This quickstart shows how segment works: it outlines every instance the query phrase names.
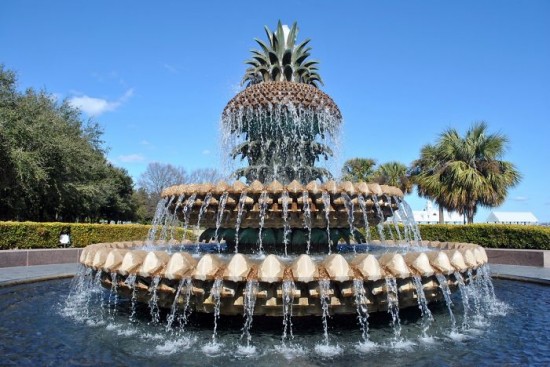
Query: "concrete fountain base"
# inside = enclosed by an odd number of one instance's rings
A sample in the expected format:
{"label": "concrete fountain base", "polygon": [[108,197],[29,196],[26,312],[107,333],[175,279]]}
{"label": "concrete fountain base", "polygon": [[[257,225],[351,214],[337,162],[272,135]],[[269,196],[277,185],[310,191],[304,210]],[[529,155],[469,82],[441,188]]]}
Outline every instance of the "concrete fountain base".
{"label": "concrete fountain base", "polygon": [[253,298],[253,315],[284,316],[286,305],[292,305],[292,315],[323,315],[323,307],[328,307],[329,314],[356,314],[358,305],[366,306],[369,312],[386,311],[391,304],[401,308],[419,305],[419,297],[424,297],[427,302],[442,299],[444,295],[476,277],[481,266],[487,263],[486,251],[479,245],[464,243],[446,243],[425,241],[420,244],[430,251],[404,253],[388,252],[378,257],[367,253],[354,255],[347,258],[339,254],[325,255],[301,255],[291,259],[269,255],[261,259],[242,254],[226,255],[206,254],[196,258],[184,251],[171,254],[165,251],[148,251],[141,249],[143,242],[106,243],[90,245],[83,250],[80,262],[95,272],[104,287],[142,302],[155,302],[158,307],[188,309],[200,312],[212,313],[216,310],[221,314],[243,314]]}

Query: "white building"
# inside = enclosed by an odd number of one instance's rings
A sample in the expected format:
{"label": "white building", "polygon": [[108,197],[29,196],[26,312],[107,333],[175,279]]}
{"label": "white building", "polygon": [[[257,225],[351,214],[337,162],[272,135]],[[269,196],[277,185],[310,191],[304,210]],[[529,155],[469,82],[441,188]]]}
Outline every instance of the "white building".
{"label": "white building", "polygon": [[491,212],[486,220],[487,223],[506,224],[538,225],[538,220],[535,215],[531,212]]}
{"label": "white building", "polygon": [[[424,209],[420,211],[413,211],[413,215],[415,220],[418,224],[435,224],[439,223],[439,209],[434,207],[432,201],[428,200]],[[463,224],[464,220],[463,216],[458,213],[454,212],[449,212],[444,209],[443,216],[445,224]]]}
{"label": "white building", "polygon": [[[422,210],[412,211],[414,219],[417,224],[439,224],[439,209],[434,207],[432,202],[428,200],[424,209]],[[446,224],[463,224],[464,220],[463,216],[456,212],[449,212],[444,210],[443,215],[445,225]],[[398,211],[396,214],[397,220],[401,222],[401,219]]]}

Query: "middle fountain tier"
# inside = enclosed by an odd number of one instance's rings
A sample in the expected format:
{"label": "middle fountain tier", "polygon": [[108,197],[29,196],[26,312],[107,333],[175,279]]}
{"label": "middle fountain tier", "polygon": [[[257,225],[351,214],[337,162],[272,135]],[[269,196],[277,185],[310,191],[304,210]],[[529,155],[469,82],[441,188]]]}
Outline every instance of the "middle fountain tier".
{"label": "middle fountain tier", "polygon": [[[256,180],[249,185],[236,181],[232,186],[223,181],[216,184],[197,184],[173,186],[164,190],[162,194],[163,198],[168,201],[167,210],[176,214],[182,223],[200,226],[208,229],[201,234],[199,241],[225,242],[231,252],[252,253],[298,254],[303,253],[331,253],[339,242],[352,243],[364,243],[368,234],[369,225],[376,225],[392,216],[394,212],[404,208],[402,200],[403,194],[399,189],[385,185],[358,183],[329,181],[323,184],[313,181],[304,186],[295,180],[287,185],[274,181],[266,185]],[[406,210],[401,210],[404,214],[401,218],[407,219]],[[366,231],[358,231],[362,227]]]}

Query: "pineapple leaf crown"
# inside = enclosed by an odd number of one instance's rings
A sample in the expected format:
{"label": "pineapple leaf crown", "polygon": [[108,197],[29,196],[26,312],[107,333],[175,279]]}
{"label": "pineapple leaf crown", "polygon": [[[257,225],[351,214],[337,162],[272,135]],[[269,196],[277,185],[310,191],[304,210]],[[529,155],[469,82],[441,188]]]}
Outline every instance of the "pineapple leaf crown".
{"label": "pineapple leaf crown", "polygon": [[251,50],[252,58],[244,62],[249,66],[246,71],[241,84],[247,87],[259,83],[273,81],[287,81],[308,84],[318,88],[319,84],[324,85],[316,67],[320,63],[315,60],[308,60],[312,48],[308,46],[310,39],[305,40],[299,44],[296,44],[298,29],[296,21],[290,29],[279,20],[276,31],[272,32],[266,25],[265,30],[268,39],[268,43],[256,38],[255,40],[260,47],[260,50]]}

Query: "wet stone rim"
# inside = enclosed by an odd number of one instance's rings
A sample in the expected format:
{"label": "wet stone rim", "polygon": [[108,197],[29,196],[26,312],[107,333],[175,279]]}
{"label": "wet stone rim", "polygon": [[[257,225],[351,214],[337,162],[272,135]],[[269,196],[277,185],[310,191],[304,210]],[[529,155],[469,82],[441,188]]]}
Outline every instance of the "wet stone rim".
{"label": "wet stone rim", "polygon": [[[244,254],[235,254],[225,260],[218,255],[206,254],[197,260],[187,252],[177,252],[171,255],[164,251],[147,251],[135,248],[146,244],[141,241],[130,242],[100,243],[86,246],[79,261],[93,273],[100,272],[99,276],[104,287],[130,297],[134,291],[135,299],[147,303],[155,292],[159,307],[170,308],[175,303],[178,308],[189,308],[199,312],[213,313],[216,299],[220,299],[220,314],[244,314],[243,299],[247,282],[258,282],[254,315],[283,316],[283,283],[291,281],[294,286],[290,294],[294,315],[322,315],[322,298],[326,298],[331,314],[355,314],[357,305],[354,290],[354,282],[361,281],[366,291],[360,302],[368,308],[368,312],[385,311],[388,307],[388,292],[392,292],[386,284],[386,278],[394,278],[398,284],[396,296],[400,308],[416,306],[418,297],[414,281],[419,279],[428,302],[443,299],[442,287],[454,291],[462,281],[467,283],[473,279],[488,261],[485,251],[480,245],[465,243],[424,241],[419,244],[434,250],[402,254],[389,252],[377,258],[370,254],[358,254],[349,261],[339,254],[326,255],[322,259],[314,261],[310,255],[302,254],[289,263],[274,255],[269,255],[262,260],[254,260]],[[330,282],[328,291],[323,291],[320,286],[321,280]],[[135,275],[135,287],[130,287],[125,280]],[[222,286],[214,286],[215,280],[221,281]],[[389,242],[389,246],[398,246]]]}

